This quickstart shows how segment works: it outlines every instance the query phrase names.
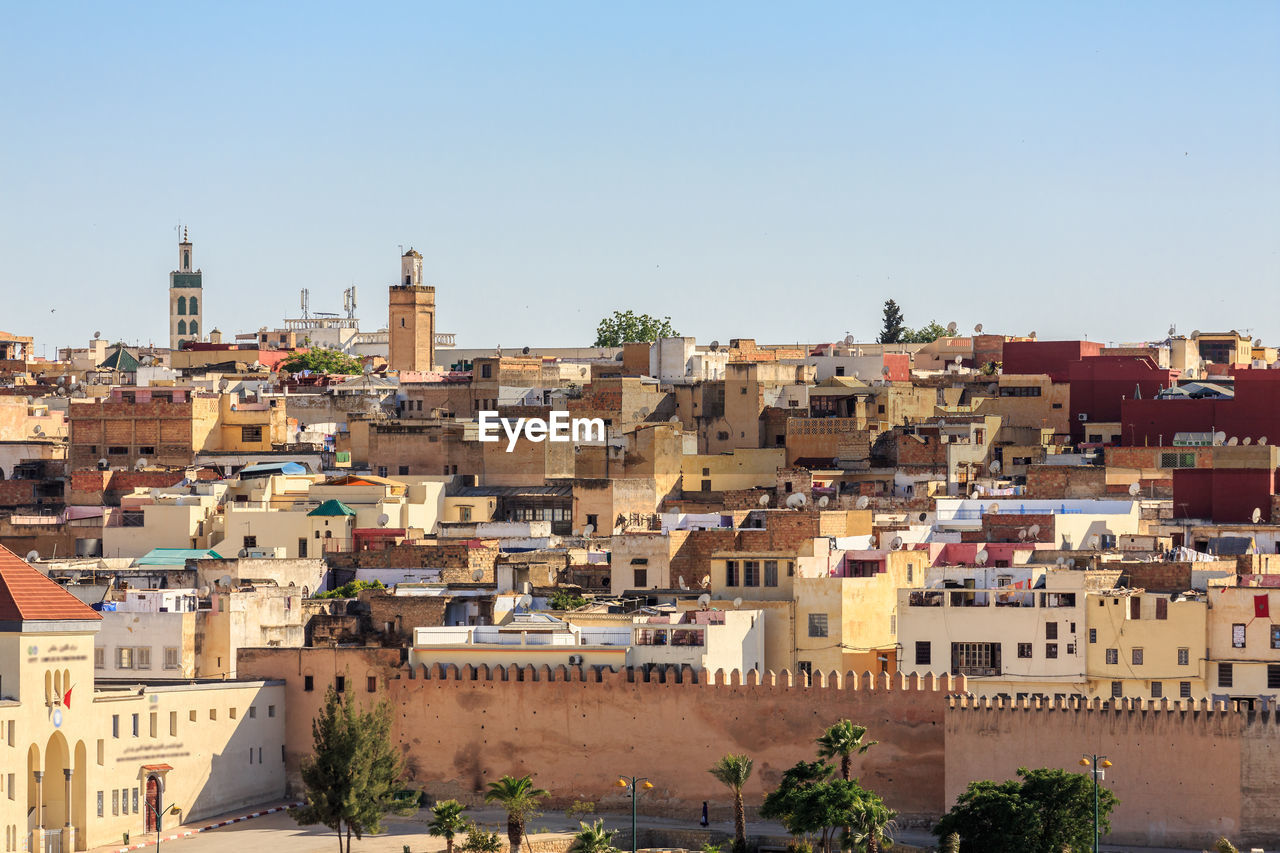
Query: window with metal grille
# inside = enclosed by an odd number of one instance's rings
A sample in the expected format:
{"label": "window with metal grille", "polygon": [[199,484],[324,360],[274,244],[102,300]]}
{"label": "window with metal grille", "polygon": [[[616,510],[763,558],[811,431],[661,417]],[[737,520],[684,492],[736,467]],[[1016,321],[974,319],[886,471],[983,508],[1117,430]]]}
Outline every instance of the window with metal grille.
{"label": "window with metal grille", "polygon": [[743,566],[743,587],[756,587],[760,586],[760,563],[756,560],[744,560],[742,564]]}
{"label": "window with metal grille", "polygon": [[1195,453],[1178,452],[1162,452],[1160,455],[1160,468],[1194,468],[1196,463],[1196,457]]}
{"label": "window with metal grille", "polygon": [[1131,650],[1132,665],[1143,665],[1143,648],[1135,648]]}
{"label": "window with metal grille", "polygon": [[1056,659],[1058,656],[1058,643],[1047,643],[1045,647],[1045,654],[1047,659]]}
{"label": "window with metal grille", "polygon": [[1280,625],[1270,625],[1270,643],[1272,649],[1280,649]]}
{"label": "window with metal grille", "polygon": [[1232,648],[1245,648],[1246,644],[1246,625],[1242,623],[1236,623],[1232,625]]}
{"label": "window with metal grille", "polygon": [[918,666],[926,666],[931,665],[931,642],[927,641],[917,641],[915,644],[915,664]]}
{"label": "window with metal grille", "polygon": [[1122,698],[1123,694],[1122,683],[1121,681],[1111,681],[1111,694],[1112,698]]}
{"label": "window with metal grille", "polygon": [[1097,628],[1089,628],[1089,644],[1096,644],[1097,640]]}
{"label": "window with metal grille", "polygon": [[1056,640],[1058,637],[1058,626],[1057,622],[1045,622],[1045,635],[1047,640]]}
{"label": "window with metal grille", "polygon": [[1105,660],[1108,665],[1118,665],[1118,649],[1111,648],[1113,649],[1107,649],[1105,653]]}
{"label": "window with metal grille", "polygon": [[952,643],[952,671],[959,674],[972,675],[991,675],[998,674],[1000,667],[1000,643],[980,643],[973,642],[969,643]]}
{"label": "window with metal grille", "polygon": [[1179,698],[1191,698],[1191,683],[1187,681],[1179,682]]}
{"label": "window with metal grille", "polygon": [[826,613],[812,613],[808,615],[808,635],[812,638],[824,638],[828,637],[828,617]]}
{"label": "window with metal grille", "polygon": [[1280,664],[1268,664],[1267,669],[1267,685],[1268,689],[1275,689],[1280,688]]}
{"label": "window with metal grille", "polygon": [[1157,620],[1168,620],[1168,600],[1164,598],[1158,598],[1156,601],[1156,611],[1155,616]]}
{"label": "window with metal grille", "polygon": [[738,586],[738,578],[737,561],[730,560],[726,562],[726,576],[725,585],[728,587],[734,587]]}
{"label": "window with metal grille", "polygon": [[1163,686],[1162,682],[1156,681],[1151,683],[1151,694],[1153,699],[1158,699],[1163,697]]}
{"label": "window with metal grille", "polygon": [[261,426],[241,426],[241,438],[242,442],[252,442],[257,443],[262,441],[263,432]]}
{"label": "window with metal grille", "polygon": [[776,587],[778,584],[778,561],[774,560],[766,560],[764,563],[764,587]]}
{"label": "window with metal grille", "polygon": [[1177,661],[1178,665],[1183,666],[1189,665],[1189,648],[1177,648]]}
{"label": "window with metal grille", "polygon": [[1233,687],[1233,665],[1229,663],[1219,663],[1217,667],[1217,687]]}

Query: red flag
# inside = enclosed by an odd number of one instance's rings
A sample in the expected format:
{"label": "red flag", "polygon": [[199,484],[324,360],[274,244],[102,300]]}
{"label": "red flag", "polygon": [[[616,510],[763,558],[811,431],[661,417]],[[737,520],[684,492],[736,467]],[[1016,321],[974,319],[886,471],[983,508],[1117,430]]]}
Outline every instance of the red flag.
{"label": "red flag", "polygon": [[1254,596],[1254,609],[1256,618],[1269,618],[1269,596],[1265,594]]}
{"label": "red flag", "polygon": [[66,708],[70,709],[70,699],[72,690],[74,686],[73,684],[71,688],[70,686],[66,691],[63,698],[63,704]]}

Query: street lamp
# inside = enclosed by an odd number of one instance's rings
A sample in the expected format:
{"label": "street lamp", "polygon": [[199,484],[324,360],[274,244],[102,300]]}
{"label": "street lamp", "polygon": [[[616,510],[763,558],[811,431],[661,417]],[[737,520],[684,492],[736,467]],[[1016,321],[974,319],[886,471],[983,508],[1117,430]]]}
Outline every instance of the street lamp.
{"label": "street lamp", "polygon": [[616,783],[619,788],[630,789],[632,802],[631,839],[631,853],[636,853],[637,849],[637,798],[639,790],[649,790],[653,788],[653,784],[644,778],[632,776],[621,776]]}
{"label": "street lamp", "polygon": [[1093,783],[1093,804],[1094,808],[1093,823],[1093,853],[1099,853],[1100,844],[1099,835],[1099,770],[1110,767],[1114,765],[1104,756],[1086,754],[1079,762],[1080,766],[1087,767],[1092,767]]}
{"label": "street lamp", "polygon": [[160,837],[161,825],[160,815],[154,806],[150,803],[148,799],[144,797],[143,801],[146,806],[154,817],[156,825],[156,849],[158,853],[161,841]]}

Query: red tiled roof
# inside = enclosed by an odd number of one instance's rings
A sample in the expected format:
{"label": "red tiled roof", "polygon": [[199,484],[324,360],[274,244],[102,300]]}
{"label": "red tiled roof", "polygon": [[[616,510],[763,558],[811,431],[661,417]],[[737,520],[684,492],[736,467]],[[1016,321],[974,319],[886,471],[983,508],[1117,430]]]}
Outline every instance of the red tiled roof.
{"label": "red tiled roof", "polygon": [[102,620],[100,615],[5,547],[0,546],[0,621],[17,621]]}

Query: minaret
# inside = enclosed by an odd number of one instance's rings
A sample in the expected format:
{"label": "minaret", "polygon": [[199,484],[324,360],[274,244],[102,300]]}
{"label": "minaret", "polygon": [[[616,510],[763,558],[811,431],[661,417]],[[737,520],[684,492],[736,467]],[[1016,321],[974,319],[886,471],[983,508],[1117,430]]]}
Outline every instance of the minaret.
{"label": "minaret", "polygon": [[411,248],[401,257],[401,273],[399,282],[389,288],[389,366],[395,371],[431,371],[434,362],[435,320],[435,287],[424,286],[422,282],[423,259],[421,254]]}
{"label": "minaret", "polygon": [[170,273],[169,298],[170,335],[170,349],[177,350],[183,341],[200,341],[203,333],[203,318],[202,271],[193,268],[191,243],[184,226],[179,248],[179,267]]}

